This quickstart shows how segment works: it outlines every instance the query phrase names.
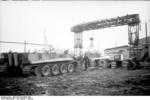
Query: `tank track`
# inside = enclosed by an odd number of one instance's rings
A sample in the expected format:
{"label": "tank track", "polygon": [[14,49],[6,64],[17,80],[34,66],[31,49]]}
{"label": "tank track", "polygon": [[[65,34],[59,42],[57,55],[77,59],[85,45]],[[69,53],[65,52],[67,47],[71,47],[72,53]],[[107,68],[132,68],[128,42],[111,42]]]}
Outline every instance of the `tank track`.
{"label": "tank track", "polygon": [[70,62],[66,63],[59,63],[47,64],[49,63],[45,64],[39,64],[29,65],[25,65],[22,70],[23,75],[26,75],[24,76],[28,75],[43,76],[43,77],[46,76],[55,76],[67,73],[71,73],[75,71],[76,69],[77,64],[76,64],[73,62]]}

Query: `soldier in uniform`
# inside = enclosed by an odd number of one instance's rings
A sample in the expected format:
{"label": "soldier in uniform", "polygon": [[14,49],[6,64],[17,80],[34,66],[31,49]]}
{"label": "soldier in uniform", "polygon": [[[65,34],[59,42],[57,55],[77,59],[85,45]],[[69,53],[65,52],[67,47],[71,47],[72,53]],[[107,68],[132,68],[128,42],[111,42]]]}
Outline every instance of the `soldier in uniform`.
{"label": "soldier in uniform", "polygon": [[85,70],[87,70],[89,66],[89,64],[90,62],[88,57],[86,53],[85,54],[83,59]]}

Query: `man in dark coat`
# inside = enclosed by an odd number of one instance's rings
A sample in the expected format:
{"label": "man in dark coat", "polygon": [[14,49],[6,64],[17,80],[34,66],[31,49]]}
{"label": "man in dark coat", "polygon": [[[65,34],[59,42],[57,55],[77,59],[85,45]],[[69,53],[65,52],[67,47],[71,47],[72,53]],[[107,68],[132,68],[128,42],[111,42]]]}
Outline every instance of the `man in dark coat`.
{"label": "man in dark coat", "polygon": [[87,70],[90,64],[90,61],[87,55],[86,56],[86,52],[83,59],[85,70]]}

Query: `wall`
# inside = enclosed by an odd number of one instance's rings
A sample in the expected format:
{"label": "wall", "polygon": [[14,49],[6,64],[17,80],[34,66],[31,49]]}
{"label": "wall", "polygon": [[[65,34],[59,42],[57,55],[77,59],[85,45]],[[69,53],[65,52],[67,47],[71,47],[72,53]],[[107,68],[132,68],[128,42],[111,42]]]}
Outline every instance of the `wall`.
{"label": "wall", "polygon": [[112,48],[106,49],[104,50],[104,54],[111,57],[113,59],[115,55],[123,55],[123,60],[128,59],[129,59],[129,48],[126,44],[125,46],[123,46]]}

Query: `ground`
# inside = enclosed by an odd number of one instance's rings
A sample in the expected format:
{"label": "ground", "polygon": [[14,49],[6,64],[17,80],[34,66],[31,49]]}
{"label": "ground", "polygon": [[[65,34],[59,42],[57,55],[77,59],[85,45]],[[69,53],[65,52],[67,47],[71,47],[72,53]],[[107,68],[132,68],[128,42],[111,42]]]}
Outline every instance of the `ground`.
{"label": "ground", "polygon": [[40,77],[32,76],[24,78],[22,77],[0,77],[0,95],[41,95],[39,96],[48,95],[79,95],[129,95],[150,95],[150,70],[146,69],[126,70],[128,69],[122,68],[113,69],[105,68],[93,68],[95,69],[90,69],[87,71],[78,71],[73,73],[50,77]]}

